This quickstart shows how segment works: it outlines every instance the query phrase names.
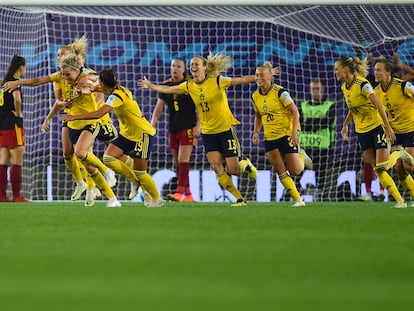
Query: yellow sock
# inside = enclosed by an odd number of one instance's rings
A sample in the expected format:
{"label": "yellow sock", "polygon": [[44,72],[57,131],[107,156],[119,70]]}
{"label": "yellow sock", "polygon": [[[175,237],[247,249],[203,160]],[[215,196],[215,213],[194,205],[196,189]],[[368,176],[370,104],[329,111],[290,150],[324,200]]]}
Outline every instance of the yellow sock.
{"label": "yellow sock", "polygon": [[244,199],[243,197],[235,186],[230,176],[225,172],[223,174],[217,175],[216,176],[220,185],[226,190],[232,194],[237,200]]}
{"label": "yellow sock", "polygon": [[108,168],[103,164],[101,160],[92,153],[91,152],[87,152],[86,156],[82,159],[80,160],[99,169],[99,171],[103,174],[105,174],[106,173]]}
{"label": "yellow sock", "polygon": [[247,160],[243,159],[239,161],[239,167],[240,175],[241,175],[245,172],[246,168],[248,165],[248,164]]}
{"label": "yellow sock", "polygon": [[84,180],[86,181],[87,189],[87,190],[91,190],[95,188],[96,187],[95,183],[84,166],[83,163],[80,162],[80,171],[82,175]]}
{"label": "yellow sock", "polygon": [[303,155],[300,151],[299,153],[299,158],[301,166],[301,170],[302,172],[305,168],[305,166],[304,153]]}
{"label": "yellow sock", "polygon": [[129,156],[127,156],[127,161],[126,159],[125,163],[133,172],[134,168],[134,160]]}
{"label": "yellow sock", "polygon": [[111,189],[103,175],[102,175],[98,169],[97,168],[95,172],[90,174],[90,176],[98,187],[104,194],[108,199],[111,199],[115,197],[115,195],[112,189]]}
{"label": "yellow sock", "polygon": [[136,180],[136,176],[134,171],[133,169],[131,170],[129,166],[125,163],[120,160],[108,155],[104,155],[103,157],[103,161],[105,165],[113,170],[126,178],[131,182]]}
{"label": "yellow sock", "polygon": [[80,169],[80,164],[78,159],[73,155],[64,155],[64,161],[66,166],[71,173],[75,182],[77,183],[81,182],[82,178],[82,175]]}
{"label": "yellow sock", "polygon": [[402,178],[400,178],[400,182],[404,189],[408,190],[412,199],[413,198],[414,200],[414,180],[412,176],[408,174],[408,175]]}
{"label": "yellow sock", "polygon": [[393,167],[395,167],[394,166],[399,158],[401,157],[401,155],[400,151],[396,150],[392,152],[388,160],[386,171],[387,169],[387,171]]}
{"label": "yellow sock", "polygon": [[135,171],[136,178],[138,179],[140,183],[142,188],[146,190],[150,195],[154,201],[159,200],[160,200],[160,195],[156,186],[156,184],[154,180],[151,175],[150,175],[145,171]]}
{"label": "yellow sock", "polygon": [[283,174],[278,176],[281,182],[284,187],[295,201],[300,201],[301,199],[301,197],[292,178],[286,173]]}
{"label": "yellow sock", "polygon": [[380,182],[383,187],[391,194],[394,199],[398,202],[404,201],[404,200],[399,192],[397,187],[394,181],[385,169],[386,169],[388,161],[386,161],[381,163],[377,163],[375,168],[374,170],[379,179]]}

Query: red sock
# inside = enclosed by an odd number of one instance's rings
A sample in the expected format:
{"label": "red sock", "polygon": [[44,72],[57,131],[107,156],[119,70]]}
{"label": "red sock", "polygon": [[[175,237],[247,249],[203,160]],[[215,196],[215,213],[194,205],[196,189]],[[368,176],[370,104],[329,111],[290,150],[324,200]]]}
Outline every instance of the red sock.
{"label": "red sock", "polygon": [[178,166],[178,171],[177,192],[182,193],[191,194],[190,188],[189,185],[189,172],[190,166],[188,162],[184,162],[186,163],[179,163]]}
{"label": "red sock", "polygon": [[16,198],[21,196],[20,192],[21,188],[22,178],[22,169],[21,165],[12,165],[10,172],[10,180],[12,187],[13,197]]}
{"label": "red sock", "polygon": [[364,162],[364,167],[363,171],[365,186],[367,194],[368,194],[372,193],[371,186],[372,188],[372,183],[374,176],[373,168],[372,167],[370,163],[366,162]]}
{"label": "red sock", "polygon": [[6,193],[8,181],[7,180],[7,175],[8,165],[0,165],[0,197],[2,198],[6,198]]}

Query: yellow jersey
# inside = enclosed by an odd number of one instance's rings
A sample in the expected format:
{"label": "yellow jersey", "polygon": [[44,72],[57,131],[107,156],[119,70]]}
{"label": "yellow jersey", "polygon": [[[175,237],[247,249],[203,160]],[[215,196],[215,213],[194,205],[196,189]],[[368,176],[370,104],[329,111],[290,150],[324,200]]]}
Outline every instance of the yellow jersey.
{"label": "yellow jersey", "polygon": [[287,107],[292,104],[295,105],[295,104],[289,93],[281,86],[274,83],[266,94],[262,94],[260,89],[258,89],[251,95],[254,111],[260,113],[264,132],[264,140],[269,141],[278,139],[285,136],[291,136],[293,128],[293,116],[291,112]]}
{"label": "yellow jersey", "polygon": [[414,100],[413,96],[414,92],[414,88],[411,83],[397,78],[392,78],[386,89],[382,88],[381,83],[374,89],[385,109],[390,124],[396,134],[402,134],[412,132],[414,131]]}
{"label": "yellow jersey", "polygon": [[199,83],[198,83],[193,80],[186,81],[178,85],[178,88],[191,96],[196,107],[200,122],[202,134],[215,134],[227,131],[234,125],[241,124],[233,115],[229,107],[226,91],[231,85],[232,78],[220,76],[212,77],[207,76],[205,80]]}
{"label": "yellow jersey", "polygon": [[368,80],[360,76],[356,76],[350,86],[347,86],[345,82],[342,84],[341,89],[344,95],[345,101],[347,106],[352,113],[356,131],[358,133],[365,133],[383,124],[381,117],[375,105],[370,101],[369,96],[375,92]]}
{"label": "yellow jersey", "polygon": [[118,119],[120,130],[120,134],[124,137],[132,141],[142,141],[142,137],[144,132],[154,137],[156,130],[143,115],[137,103],[133,98],[131,91],[126,88],[121,86],[120,88],[114,90],[112,94],[107,99],[105,104],[111,106]]}

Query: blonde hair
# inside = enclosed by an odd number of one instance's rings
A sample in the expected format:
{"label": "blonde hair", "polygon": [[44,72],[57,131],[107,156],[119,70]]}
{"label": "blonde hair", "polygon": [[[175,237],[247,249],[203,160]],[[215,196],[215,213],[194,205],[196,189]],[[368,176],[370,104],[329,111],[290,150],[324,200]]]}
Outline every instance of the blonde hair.
{"label": "blonde hair", "polygon": [[366,60],[362,60],[358,57],[343,57],[338,60],[338,61],[342,66],[343,67],[348,67],[351,73],[354,74],[364,77],[368,76],[368,70],[369,68]]}
{"label": "blonde hair", "polygon": [[231,57],[224,54],[225,53],[220,53],[213,55],[210,51],[209,54],[207,58],[205,58],[201,56],[196,56],[192,58],[197,58],[202,60],[203,66],[207,67],[206,68],[206,74],[210,76],[217,76],[224,72],[228,69],[232,67],[232,61]]}
{"label": "blonde hair", "polygon": [[78,56],[74,54],[72,54],[60,60],[59,64],[59,68],[71,67],[75,69],[80,70],[80,64],[79,66]]}
{"label": "blonde hair", "polygon": [[273,66],[271,62],[270,61],[266,61],[262,64],[264,65],[258,66],[258,68],[263,68],[268,70],[270,74],[272,74],[272,70]]}
{"label": "blonde hair", "polygon": [[76,55],[81,56],[85,59],[86,59],[87,49],[87,39],[85,35],[83,35],[83,36],[79,38],[75,38],[72,44],[69,44]]}

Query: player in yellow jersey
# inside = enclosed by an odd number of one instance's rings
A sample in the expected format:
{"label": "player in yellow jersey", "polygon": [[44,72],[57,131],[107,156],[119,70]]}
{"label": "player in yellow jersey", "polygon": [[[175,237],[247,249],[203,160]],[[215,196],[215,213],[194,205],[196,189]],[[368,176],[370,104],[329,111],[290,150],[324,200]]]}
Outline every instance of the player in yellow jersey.
{"label": "player in yellow jersey", "polygon": [[[143,189],[148,192],[151,197],[151,201],[147,203],[147,207],[159,207],[163,205],[163,201],[160,196],[154,180],[147,172],[148,161],[152,143],[156,130],[143,115],[137,103],[133,98],[132,93],[127,89],[119,84],[116,74],[113,70],[103,70],[99,76],[99,84],[96,88],[109,95],[105,104],[99,110],[87,113],[73,115],[69,114],[61,117],[62,120],[70,122],[79,122],[73,120],[86,120],[97,119],[113,110],[118,119],[120,128],[119,136],[108,145],[103,158],[105,164],[132,182],[139,182]],[[130,155],[134,160],[134,167],[132,171],[120,158],[125,154]]]}
{"label": "player in yellow jersey", "polygon": [[348,132],[348,127],[351,121],[354,120],[358,141],[363,152],[364,161],[371,163],[380,182],[389,193],[393,196],[396,201],[395,208],[403,208],[407,206],[397,188],[394,181],[390,176],[387,171],[391,166],[389,162],[390,156],[388,149],[388,143],[394,143],[395,139],[395,134],[388,121],[386,113],[371,85],[365,77],[368,73],[366,61],[363,61],[357,57],[343,57],[335,62],[334,70],[337,80],[342,81],[341,89],[344,95],[345,101],[349,110],[343,125],[341,132],[342,137],[344,141],[349,141]]}
{"label": "player in yellow jersey", "polygon": [[[207,158],[213,170],[215,171],[218,181],[222,188],[228,191],[235,197],[237,201],[233,206],[241,206],[246,205],[246,201],[234,184],[230,175],[234,175],[238,176],[247,171],[250,177],[255,179],[257,174],[257,170],[246,156],[240,160],[241,154],[240,145],[233,126],[239,123],[233,115],[229,107],[226,91],[231,86],[241,85],[254,82],[254,75],[230,78],[219,75],[231,66],[231,59],[227,56],[223,54],[212,55],[211,52],[207,58],[197,56],[191,59],[190,66],[190,71],[192,75],[192,79],[175,86],[155,85],[145,78],[138,81],[138,85],[143,88],[151,89],[166,94],[190,94],[196,107],[201,126],[201,134]],[[276,68],[275,74],[279,72]],[[225,166],[222,164],[225,160]]]}
{"label": "player in yellow jersey", "polygon": [[[68,121],[67,125],[69,129],[69,136],[74,147],[74,153],[79,160],[83,163],[90,176],[96,184],[109,200],[106,207],[122,207],[103,175],[109,169],[93,154],[92,149],[96,136],[99,132],[100,124],[99,120],[76,120],[74,121]],[[98,107],[94,94],[82,94],[78,89],[78,83],[80,79],[88,75],[88,73],[83,72],[76,55],[70,55],[62,60],[59,65],[61,69],[62,76],[68,83],[68,88],[62,89],[62,95],[66,103],[66,111],[73,115],[81,115],[87,113],[96,111]],[[86,200],[85,203],[86,206],[92,206],[95,202]]]}
{"label": "player in yellow jersey", "polygon": [[263,126],[264,133],[264,139],[266,155],[270,163],[277,173],[282,184],[288,193],[291,195],[295,202],[292,206],[299,207],[305,206],[305,202],[303,202],[294,182],[290,176],[297,176],[302,173],[304,167],[312,169],[312,162],[303,149],[300,149],[298,131],[300,130],[299,117],[299,113],[295,103],[286,89],[279,85],[273,83],[272,72],[271,73],[272,66],[270,62],[265,62],[264,66],[260,66],[256,69],[255,78],[258,88],[252,95],[252,102],[255,113],[254,131],[252,137],[253,144],[258,145],[259,134]]}
{"label": "player in yellow jersey", "polygon": [[[397,68],[393,62],[381,56],[375,61],[374,70],[375,81],[379,83],[375,89],[375,92],[383,105],[387,114],[389,122],[395,133],[396,139],[392,145],[392,151],[399,150],[404,153],[407,152],[414,157],[414,114],[413,110],[414,104],[414,86],[409,82],[397,78],[393,76]],[[414,163],[410,163],[411,166],[405,165],[401,159],[398,159],[395,168],[402,186],[409,192],[412,199],[414,198],[414,181],[409,171],[412,171],[412,166]]]}

